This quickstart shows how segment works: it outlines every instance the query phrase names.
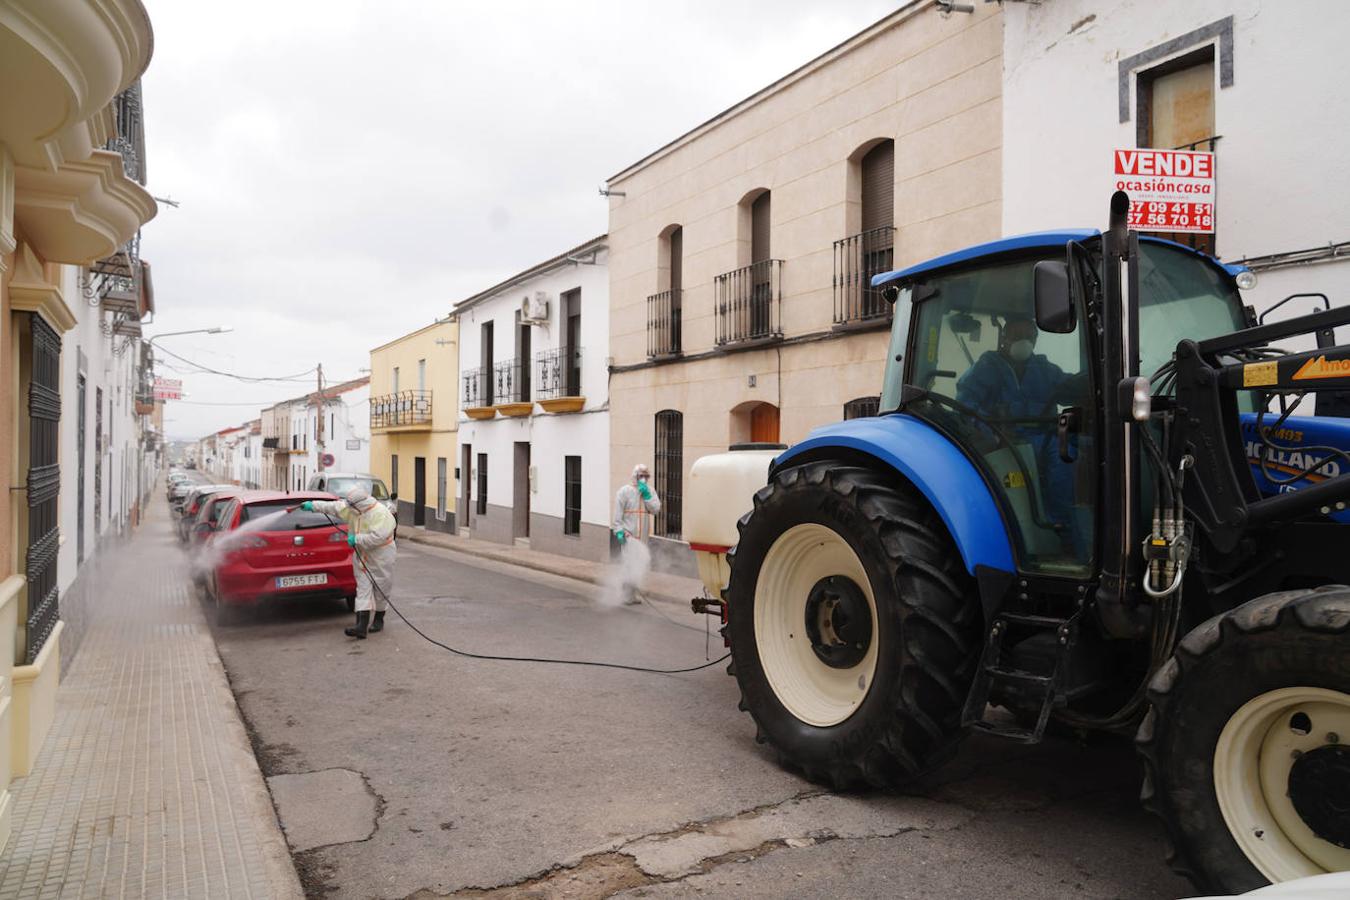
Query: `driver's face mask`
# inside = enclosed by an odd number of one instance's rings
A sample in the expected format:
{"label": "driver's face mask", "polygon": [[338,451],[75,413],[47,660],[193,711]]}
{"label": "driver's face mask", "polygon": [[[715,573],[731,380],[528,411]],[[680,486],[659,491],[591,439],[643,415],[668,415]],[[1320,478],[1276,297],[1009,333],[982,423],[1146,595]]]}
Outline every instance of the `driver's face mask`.
{"label": "driver's face mask", "polygon": [[1009,354],[1010,358],[1019,363],[1026,362],[1032,355],[1034,348],[1034,343],[1028,339],[1013,341],[1009,346]]}

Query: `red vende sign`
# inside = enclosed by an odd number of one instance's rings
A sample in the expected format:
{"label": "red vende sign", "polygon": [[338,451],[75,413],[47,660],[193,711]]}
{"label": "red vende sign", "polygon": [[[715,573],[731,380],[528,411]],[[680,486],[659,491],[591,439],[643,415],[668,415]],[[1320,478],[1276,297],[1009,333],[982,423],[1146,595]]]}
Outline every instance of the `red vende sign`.
{"label": "red vende sign", "polygon": [[1215,177],[1213,154],[1208,152],[1146,149],[1119,149],[1114,151],[1113,168],[1115,189],[1127,192],[1131,199],[1129,227],[1143,231],[1212,233],[1214,229]]}

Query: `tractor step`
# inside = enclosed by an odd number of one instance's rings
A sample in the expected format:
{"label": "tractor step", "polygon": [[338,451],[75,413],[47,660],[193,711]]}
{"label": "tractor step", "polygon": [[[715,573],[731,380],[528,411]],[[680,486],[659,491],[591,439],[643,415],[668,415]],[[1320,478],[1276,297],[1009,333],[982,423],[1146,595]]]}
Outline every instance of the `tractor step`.
{"label": "tractor step", "polygon": [[[1041,740],[1053,709],[1066,703],[1069,695],[1065,681],[1067,660],[1077,640],[1079,612],[1065,618],[1006,612],[996,614],[987,635],[982,657],[963,712],[963,723],[977,730],[1022,743],[1036,743]],[[1024,633],[1028,631],[1045,633],[1045,643],[1053,643],[1049,671],[1037,672],[1027,670],[1020,665],[1009,665],[1005,658],[1005,638],[1013,627]],[[1033,728],[1014,727],[987,719],[985,714],[991,695],[1001,688],[1005,693],[1020,694],[1030,700],[1040,702]]]}

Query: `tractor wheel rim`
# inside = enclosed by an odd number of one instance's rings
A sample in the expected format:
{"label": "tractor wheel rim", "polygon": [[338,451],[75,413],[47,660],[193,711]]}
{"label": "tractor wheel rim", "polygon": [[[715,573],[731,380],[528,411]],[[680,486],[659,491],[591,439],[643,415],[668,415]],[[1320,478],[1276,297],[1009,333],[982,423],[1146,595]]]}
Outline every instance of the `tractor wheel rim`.
{"label": "tractor wheel rim", "polygon": [[[776,540],[764,558],[754,596],[754,623],[759,662],[779,702],[798,720],[819,727],[835,726],[853,714],[869,693],[876,669],[878,627],[876,601],[863,564],[849,544],[832,528],[809,522],[789,529]],[[822,581],[846,579],[864,600],[871,627],[856,630],[867,635],[864,648],[852,666],[830,665],[817,654],[818,637],[814,640],[807,626],[808,606]]]}
{"label": "tractor wheel rim", "polygon": [[1318,780],[1341,771],[1340,752],[1328,749],[1350,742],[1350,694],[1322,688],[1290,687],[1264,693],[1249,701],[1232,715],[1219,736],[1214,758],[1214,778],[1217,800],[1231,835],[1250,861],[1266,878],[1275,883],[1318,874],[1350,870],[1350,850],[1331,841],[1343,839],[1339,828],[1319,804],[1343,802],[1345,786],[1330,782],[1317,797]]}

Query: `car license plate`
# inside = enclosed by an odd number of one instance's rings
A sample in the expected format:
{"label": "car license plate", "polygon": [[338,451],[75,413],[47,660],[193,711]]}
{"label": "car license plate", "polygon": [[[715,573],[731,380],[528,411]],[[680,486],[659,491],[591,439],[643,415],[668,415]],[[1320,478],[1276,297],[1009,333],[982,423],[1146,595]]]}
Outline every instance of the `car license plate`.
{"label": "car license plate", "polygon": [[327,574],[312,574],[314,575],[277,576],[277,587],[281,588],[301,586],[322,585],[327,583]]}

